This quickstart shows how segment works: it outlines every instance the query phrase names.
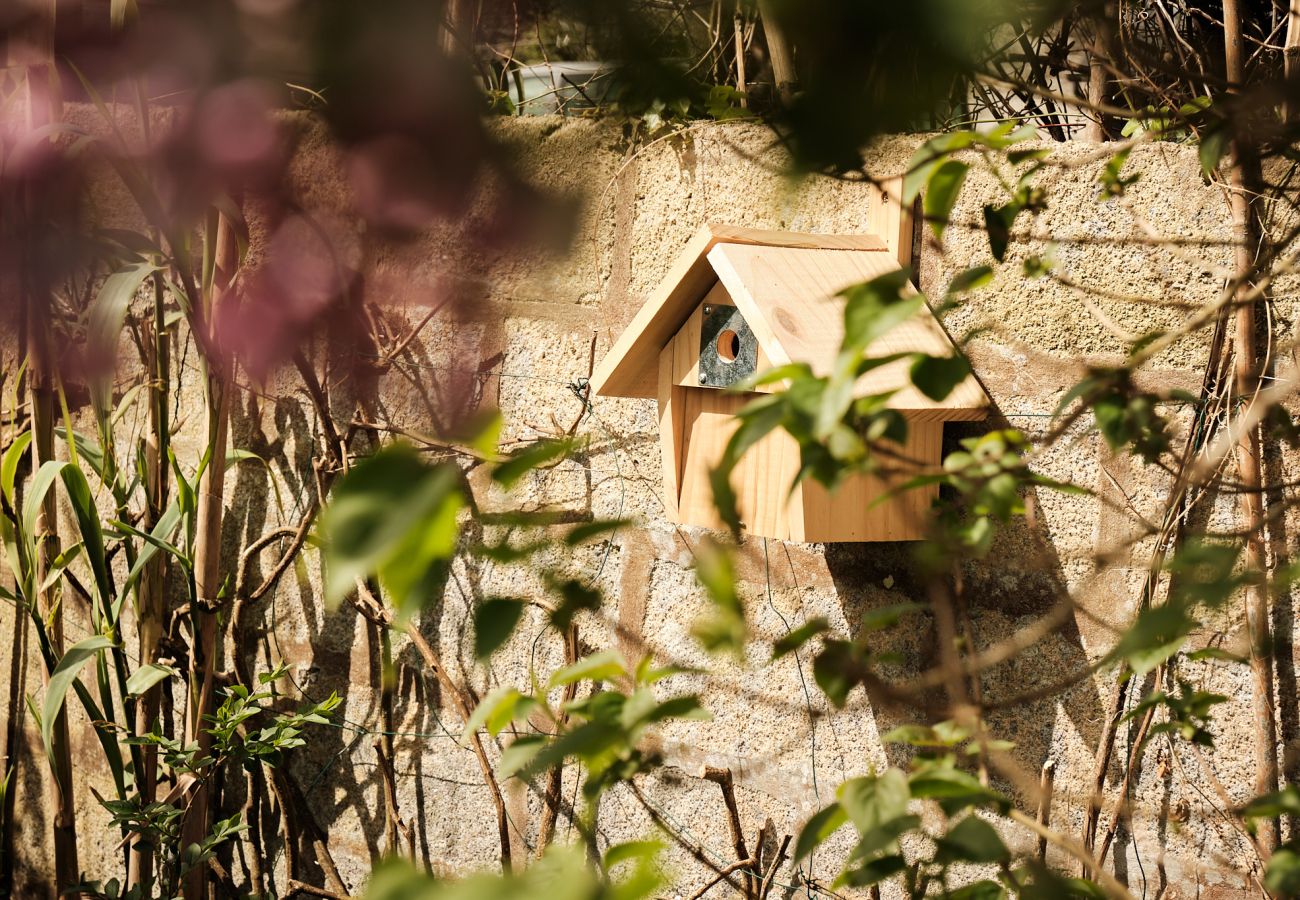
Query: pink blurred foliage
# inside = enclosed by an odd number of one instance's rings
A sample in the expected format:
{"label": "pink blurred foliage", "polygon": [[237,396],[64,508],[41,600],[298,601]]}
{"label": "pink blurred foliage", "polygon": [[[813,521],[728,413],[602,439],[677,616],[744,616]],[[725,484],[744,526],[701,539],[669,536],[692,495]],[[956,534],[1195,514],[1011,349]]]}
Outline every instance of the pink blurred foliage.
{"label": "pink blurred foliage", "polygon": [[[33,80],[33,109],[78,103],[82,133],[71,127],[32,128],[22,105],[0,105],[0,110],[0,288],[0,313],[14,310],[17,296],[47,304],[63,345],[60,354],[68,374],[89,371],[99,363],[77,357],[91,284],[147,254],[167,268],[172,284],[199,283],[199,235],[213,208],[257,207],[255,251],[211,322],[208,349],[237,359],[254,378],[264,379],[331,321],[368,322],[355,308],[390,292],[355,253],[359,233],[397,243],[450,223],[464,245],[458,255],[481,276],[483,265],[541,236],[557,244],[566,235],[569,209],[516,176],[511,158],[484,126],[485,103],[466,60],[442,52],[440,4],[413,0],[358,4],[341,0],[241,0],[200,4],[164,0],[148,4],[118,33],[90,18],[59,27],[58,78],[46,89]],[[319,112],[340,150],[353,207],[347,220],[323,224],[294,196],[290,168],[295,145],[283,110],[292,104],[291,79],[314,86],[327,100]],[[157,246],[155,253],[104,236],[86,210],[97,180],[120,177],[137,209],[117,218],[139,221],[143,244]],[[18,40],[31,24],[26,18],[0,15],[0,39]],[[417,301],[416,306],[444,302],[441,296]]]}

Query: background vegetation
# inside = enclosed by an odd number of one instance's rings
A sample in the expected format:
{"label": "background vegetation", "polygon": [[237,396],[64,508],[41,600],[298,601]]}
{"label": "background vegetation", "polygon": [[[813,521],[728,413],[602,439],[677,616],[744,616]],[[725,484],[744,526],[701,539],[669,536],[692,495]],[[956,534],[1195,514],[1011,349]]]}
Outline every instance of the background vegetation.
{"label": "background vegetation", "polygon": [[[3,596],[27,617],[14,640],[40,654],[45,684],[26,699],[49,768],[58,890],[100,897],[344,895],[325,837],[282,762],[334,713],[337,697],[302,708],[278,691],[283,671],[250,671],[240,615],[306,553],[322,553],[330,602],[351,604],[375,627],[391,720],[391,631],[405,633],[463,720],[501,835],[501,873],[441,882],[418,870],[394,792],[386,793],[386,850],[367,897],[646,897],[671,889],[654,863],[660,841],[677,841],[717,874],[709,887],[763,899],[839,827],[852,827],[859,839],[826,893],[891,885],[911,896],[1130,896],[1106,861],[1143,748],[1153,740],[1211,744],[1214,712],[1227,701],[1181,678],[1184,638],[1213,616],[1242,622],[1250,640],[1238,662],[1253,676],[1254,801],[1225,809],[1257,855],[1238,862],[1267,894],[1300,895],[1299,792],[1282,781],[1274,690],[1271,602],[1297,575],[1270,540],[1291,499],[1266,505],[1261,447],[1297,437],[1286,411],[1300,373],[1270,327],[1270,284],[1296,266],[1293,202],[1300,14],[1277,2],[754,2],[662,0],[554,3],[300,2],[58,4],[44,0],[0,13],[8,57],[0,163],[0,299],[24,362],[4,375],[0,518],[11,581]],[[870,137],[899,130],[939,130],[913,158],[900,201],[920,200],[927,229],[939,241],[972,166],[994,171],[1006,195],[983,209],[989,261],[960,275],[928,302],[940,310],[986,282],[1051,196],[1042,176],[1068,163],[1039,141],[1097,140],[1100,201],[1125,197],[1129,151],[1148,141],[1196,142],[1205,178],[1224,185],[1235,227],[1236,269],[1213,304],[1189,310],[1179,328],[1135,336],[1123,364],[1090,370],[1068,393],[1044,442],[999,430],[968,440],[922,480],[944,485],[931,536],[915,555],[924,590],[916,603],[874,614],[851,640],[814,621],[780,641],[773,654],[809,653],[817,687],[837,706],[861,686],[873,703],[925,707],[928,716],[886,736],[916,749],[909,765],[850,780],[795,836],[735,834],[736,861],[719,867],[647,805],[661,834],[598,852],[590,827],[603,792],[637,781],[660,763],[646,737],[663,721],[708,715],[696,697],[662,690],[671,660],[585,650],[577,629],[605,598],[563,561],[624,523],[558,523],[545,512],[482,513],[474,483],[508,491],[527,473],[582,449],[573,429],[529,446],[499,446],[497,421],[444,419],[435,435],[394,434],[375,407],[339,403],[340,372],[316,367],[310,343],[331,326],[352,329],[379,366],[400,356],[429,320],[402,324],[357,300],[343,255],[286,193],[280,109],[305,106],[323,119],[346,154],[357,206],[369,227],[395,239],[464,215],[472,193],[487,181],[499,187],[475,238],[493,251],[555,230],[567,207],[527,186],[483,120],[516,112],[527,66],[599,60],[587,81],[551,82],[568,111],[621,117],[630,142],[654,141],[699,117],[761,119],[802,171],[870,181],[861,152]],[[1140,535],[1149,570],[1140,610],[1099,665],[1066,674],[1056,691],[1103,668],[1120,683],[1097,753],[1097,787],[1082,834],[1045,826],[1050,774],[1020,771],[985,721],[980,672],[1034,646],[1078,608],[1070,596],[1003,644],[975,652],[960,573],[1023,508],[1026,489],[1083,490],[1035,475],[1034,458],[1088,416],[1109,445],[1174,478],[1164,515]],[[782,427],[800,442],[805,476],[833,485],[848,472],[889,468],[906,424],[882,396],[852,401],[847,388],[872,364],[871,343],[926,302],[891,275],[845,292],[845,343],[828,378],[797,365],[762,377],[791,385],[750,405],[714,483],[726,516],[729,466],[761,434]],[[247,537],[234,556],[220,550],[227,469],[248,459],[229,442],[231,407],[264,378],[291,369],[316,410],[313,501],[299,522]],[[509,638],[527,605],[544,608],[567,665],[481,699],[451,676],[413,622],[432,609],[457,551],[532,568],[543,591],[485,601],[474,614],[474,654],[485,660]],[[84,714],[99,738],[122,871],[83,873],[74,811],[68,720]],[[696,572],[713,605],[694,633],[713,654],[741,654],[752,636],[724,539],[701,551]],[[548,800],[539,860],[512,859],[501,780],[536,779]],[[1200,396],[1144,389],[1143,368],[1170,346],[1209,333],[1212,347]],[[872,635],[932,616],[941,662],[915,678],[897,679]],[[206,440],[192,459],[174,446],[180,360],[202,368]],[[82,215],[94,181],[106,172],[128,190],[140,228],[106,228]],[[1121,721],[1139,723],[1117,813],[1101,822],[1106,773]],[[1191,511],[1211,487],[1239,499],[1239,526],[1225,532],[1194,529]],[[968,372],[964,357],[912,359],[916,387],[940,398]],[[0,895],[12,890],[16,808],[10,791],[0,807]],[[274,254],[249,266],[244,208],[269,210]],[[4,734],[7,772],[23,747],[20,696]],[[576,763],[583,775],[577,809],[561,809],[562,772]],[[62,627],[68,606],[86,610],[93,633],[72,641]],[[262,840],[278,831],[287,850],[284,871],[269,870]],[[1003,836],[1015,829],[1041,838],[1039,853],[1012,852]],[[552,848],[560,815],[571,817],[581,846]],[[77,127],[64,114],[68,103],[90,104],[98,124]],[[1033,256],[1019,277],[1053,278],[1052,260]],[[1047,843],[1078,864],[1066,872],[1044,864]],[[729,773],[715,772],[727,811],[736,822]],[[121,371],[138,372],[130,390],[115,392]],[[378,745],[391,784],[392,743]]]}

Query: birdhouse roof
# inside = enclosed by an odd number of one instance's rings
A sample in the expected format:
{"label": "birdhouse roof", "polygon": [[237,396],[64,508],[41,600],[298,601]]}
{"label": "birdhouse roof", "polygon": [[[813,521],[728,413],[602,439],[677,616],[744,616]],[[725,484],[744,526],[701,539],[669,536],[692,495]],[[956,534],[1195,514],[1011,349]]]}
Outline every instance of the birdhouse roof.
{"label": "birdhouse roof", "polygon": [[[819,235],[749,229],[709,224],[689,242],[651,298],[641,308],[600,364],[591,381],[599,395],[648,398],[657,396],[658,355],[714,285],[720,280],[774,367],[790,362],[807,362],[818,376],[829,374],[844,337],[842,289],[898,269],[898,262],[876,235]],[[895,391],[888,405],[917,419],[983,419],[990,399],[971,375],[941,401],[933,401],[911,386],[906,359],[867,372],[854,388],[857,396]],[[928,307],[875,342],[866,350],[871,356],[915,352],[949,356],[955,347]]]}

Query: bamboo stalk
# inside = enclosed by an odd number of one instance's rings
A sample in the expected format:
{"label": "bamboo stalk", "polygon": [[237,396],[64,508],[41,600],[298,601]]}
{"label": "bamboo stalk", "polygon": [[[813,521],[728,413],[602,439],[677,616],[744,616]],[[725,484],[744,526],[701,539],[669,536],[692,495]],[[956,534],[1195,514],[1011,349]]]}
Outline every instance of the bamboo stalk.
{"label": "bamboo stalk", "polygon": [[[67,709],[66,703],[53,722],[51,748],[54,821],[55,883],[60,893],[79,882],[80,876]],[[33,296],[29,323],[30,397],[33,439],[31,445],[33,473],[54,457],[54,425],[56,418],[55,390],[48,360],[49,324],[40,300]],[[46,623],[45,633],[49,651],[57,661],[64,653],[63,611],[59,601],[57,584],[46,585],[46,577],[51,563],[58,554],[57,494],[49,490],[41,504],[35,527],[37,548],[33,584],[44,586],[37,590],[36,605]],[[43,675],[47,687],[51,672],[47,667]]]}
{"label": "bamboo stalk", "polygon": [[[146,438],[146,503],[145,531],[152,532],[166,507],[170,491],[169,467],[167,458],[170,430],[169,412],[170,352],[165,323],[164,291],[161,275],[154,276],[154,304],[151,330],[150,379],[149,433]],[[157,663],[164,626],[166,553],[153,555],[140,576],[137,605],[138,657],[141,665]],[[128,889],[149,882],[153,872],[153,848],[138,837],[131,844],[127,884]],[[134,731],[137,736],[147,734],[155,726],[161,702],[161,685],[154,685],[141,696],[137,704]],[[142,768],[137,778],[141,803],[146,805],[155,799],[158,773],[156,746],[148,745],[143,748]]]}
{"label": "bamboo stalk", "polygon": [[792,47],[787,39],[780,23],[773,13],[771,0],[759,0],[758,4],[775,83],[782,102],[789,102],[792,97],[797,78]]}
{"label": "bamboo stalk", "polygon": [[[37,281],[41,274],[28,271],[25,287],[27,302],[27,347],[29,363],[29,399],[33,438],[31,444],[33,474],[46,462],[54,459],[54,430],[57,413],[56,375],[52,370],[49,286]],[[80,880],[67,708],[64,704],[52,725],[51,756],[51,785],[54,802],[53,837],[55,860],[55,888],[61,894]],[[56,76],[53,70],[55,5],[48,0],[31,19],[28,36],[32,54],[26,73],[29,124],[33,129],[55,123],[60,115]],[[52,490],[44,497],[35,526],[36,555],[33,584],[45,586],[36,591],[36,607],[46,623],[45,636],[49,657],[56,660],[64,654],[63,615],[57,585],[45,585],[48,568],[58,551],[57,495]],[[43,669],[43,678],[48,686],[50,668]]]}
{"label": "bamboo stalk", "polygon": [[[1273,679],[1271,637],[1266,579],[1262,577],[1266,566],[1264,539],[1265,516],[1259,428],[1245,429],[1236,447],[1241,508],[1247,531],[1244,560],[1247,570],[1261,576],[1246,586],[1245,613],[1249,639],[1255,754],[1255,794],[1266,794],[1278,788],[1277,724],[1272,698]],[[1243,416],[1261,387],[1256,337],[1255,302],[1250,297],[1256,238],[1251,197],[1261,195],[1250,182],[1254,166],[1245,142],[1239,135],[1233,141],[1232,158],[1227,170],[1235,245],[1235,314],[1234,369],[1236,392]],[[1244,45],[1238,0],[1224,0],[1225,71],[1231,90],[1239,90],[1244,83]],[[1266,856],[1276,847],[1278,836],[1276,819],[1259,822],[1258,843]]]}
{"label": "bamboo stalk", "polygon": [[[192,607],[193,639],[190,668],[189,736],[198,744],[200,758],[210,755],[213,737],[205,729],[205,717],[212,713],[218,644],[218,611],[222,581],[220,549],[230,405],[233,392],[225,360],[208,358],[207,389],[207,467],[198,490],[197,520],[194,552],[195,602]],[[230,285],[238,259],[236,228],[222,215],[217,226],[215,255],[216,267],[212,304],[213,311],[229,299]],[[210,813],[209,772],[203,773],[182,826],[182,846],[200,842],[207,832]],[[183,893],[185,900],[203,900],[207,895],[206,869],[196,867],[184,878]]]}
{"label": "bamboo stalk", "polygon": [[1287,25],[1284,44],[1284,96],[1287,98],[1282,105],[1282,121],[1287,125],[1295,118],[1296,112],[1300,105],[1290,98],[1293,92],[1300,89],[1300,85],[1297,81],[1300,76],[1300,0],[1290,0],[1287,17]]}

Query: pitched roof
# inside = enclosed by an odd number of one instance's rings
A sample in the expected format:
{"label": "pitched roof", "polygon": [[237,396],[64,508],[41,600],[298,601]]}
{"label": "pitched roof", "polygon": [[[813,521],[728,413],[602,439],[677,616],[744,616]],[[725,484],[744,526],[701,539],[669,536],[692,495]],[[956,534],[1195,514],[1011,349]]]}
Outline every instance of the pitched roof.
{"label": "pitched roof", "polygon": [[[843,288],[898,269],[898,263],[879,238],[872,235],[845,236],[809,235],[708,225],[691,240],[666,277],[601,362],[591,381],[596,393],[608,396],[655,397],[658,355],[707,292],[720,279],[774,367],[792,361],[807,362],[818,376],[828,374],[843,339]],[[932,401],[910,385],[905,360],[876,369],[861,378],[854,392],[859,395],[897,390],[889,405],[918,419],[983,419],[989,399],[976,380],[970,376],[941,402]],[[904,351],[949,355],[954,346],[928,308],[877,340],[867,351],[876,356]]]}

